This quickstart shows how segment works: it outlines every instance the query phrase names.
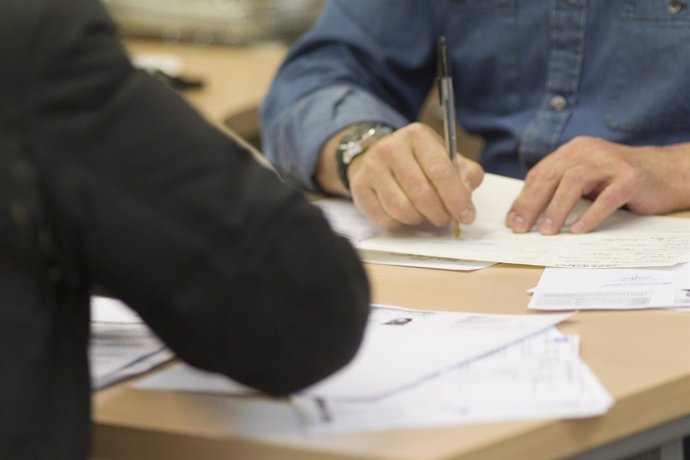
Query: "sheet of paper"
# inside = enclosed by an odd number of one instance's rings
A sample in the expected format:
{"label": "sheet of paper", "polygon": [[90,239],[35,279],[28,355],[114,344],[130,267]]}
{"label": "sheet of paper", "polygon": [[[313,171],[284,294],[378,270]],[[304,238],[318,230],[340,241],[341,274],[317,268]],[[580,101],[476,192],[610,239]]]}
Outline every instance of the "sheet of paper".
{"label": "sheet of paper", "polygon": [[[450,312],[436,312],[375,305],[372,310],[364,343],[354,361],[347,368],[324,381],[304,391],[308,393],[349,398],[367,398],[379,396],[429,376],[440,370],[470,359],[540,331],[566,319],[571,315],[492,315]],[[245,394],[252,390],[223,376],[198,370],[184,364],[180,364],[156,373],[136,383],[133,387],[143,390],[173,390],[234,395]]]}
{"label": "sheet of paper", "polygon": [[358,210],[350,200],[335,198],[324,198],[312,202],[312,204],[320,208],[324,216],[329,223],[334,232],[350,240],[353,244],[365,239],[375,236],[384,232],[384,230],[370,222],[366,216]]}
{"label": "sheet of paper", "polygon": [[116,300],[102,297],[93,297],[91,303],[91,333],[88,352],[91,372],[92,389],[99,389],[126,378],[146,371],[171,359],[173,355],[143,322],[139,316],[122,303]]}
{"label": "sheet of paper", "polygon": [[[353,204],[350,200],[332,198],[316,200],[312,203],[321,209],[335,232],[349,239],[353,245],[368,238],[381,234],[385,231],[371,223]],[[458,259],[394,252],[359,250],[359,256],[363,262],[386,265],[392,265],[463,271],[470,271],[488,267],[494,264],[493,262]]]}
{"label": "sheet of paper", "polygon": [[329,398],[362,399],[377,398],[418,382],[434,374],[475,358],[550,327],[566,319],[570,315],[498,315],[457,312],[441,312],[409,309],[375,304],[372,309],[361,348],[351,363],[330,377],[304,390],[305,394]]}
{"label": "sheet of paper", "polygon": [[144,324],[144,322],[138,314],[121,301],[116,299],[100,296],[93,296],[90,301],[91,324]]}
{"label": "sheet of paper", "polygon": [[350,401],[308,396],[295,396],[293,401],[310,434],[319,434],[461,424],[515,420],[555,418],[576,418],[596,416],[605,413],[613,403],[612,398],[587,366],[579,358],[579,337],[566,336],[552,329],[503,348],[493,353],[454,368],[397,393],[371,401]]}
{"label": "sheet of paper", "polygon": [[[504,220],[512,202],[520,192],[523,181],[487,174],[482,184],[472,195],[478,213],[474,224],[462,226],[462,236],[460,240],[453,239],[451,227],[440,229],[402,229],[359,240],[356,244],[359,249],[450,258],[544,266],[592,268],[669,266],[690,261],[690,219],[637,215],[620,209],[595,232],[577,235],[564,232],[558,235],[545,236],[535,232],[515,234],[505,226]],[[588,203],[583,200],[578,205],[567,226],[584,210]]]}
{"label": "sheet of paper", "polygon": [[232,395],[243,395],[255,393],[257,391],[219,374],[208,372],[195,368],[184,363],[180,363],[168,368],[157,372],[136,382],[133,387],[140,390],[175,391],[183,391],[205,393],[227,394]]}
{"label": "sheet of paper", "polygon": [[495,262],[477,261],[458,259],[453,259],[421,255],[409,254],[391,253],[376,251],[358,250],[361,260],[367,263],[425,268],[461,271],[471,271],[485,268],[496,264]]}
{"label": "sheet of paper", "polygon": [[673,307],[690,307],[690,264],[685,263],[672,267],[666,267],[631,269],[572,269],[550,268],[545,269],[534,292],[528,308],[540,310],[622,309],[666,308]]}

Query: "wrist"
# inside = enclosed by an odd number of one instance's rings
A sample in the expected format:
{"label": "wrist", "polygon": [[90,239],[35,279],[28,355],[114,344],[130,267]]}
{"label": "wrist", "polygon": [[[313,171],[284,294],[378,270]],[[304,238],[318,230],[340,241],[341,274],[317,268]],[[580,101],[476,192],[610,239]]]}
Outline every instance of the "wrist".
{"label": "wrist", "polygon": [[350,187],[348,173],[349,167],[354,159],[364,153],[377,140],[393,132],[393,128],[382,123],[374,122],[364,122],[352,125],[342,133],[338,142],[335,153],[337,173],[343,187],[349,192]]}

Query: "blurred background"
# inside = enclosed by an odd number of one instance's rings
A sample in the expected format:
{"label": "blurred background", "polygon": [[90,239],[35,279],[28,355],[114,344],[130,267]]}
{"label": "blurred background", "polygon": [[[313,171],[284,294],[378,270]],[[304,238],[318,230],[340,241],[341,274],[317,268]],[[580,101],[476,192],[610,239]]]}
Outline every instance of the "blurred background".
{"label": "blurred background", "polygon": [[156,38],[172,41],[189,41],[200,45],[215,44],[231,44],[236,45],[272,41],[291,42],[307,29],[317,17],[324,0],[102,0],[119,24],[124,33],[129,36]]}
{"label": "blurred background", "polygon": [[[179,67],[182,74],[200,75],[203,86],[200,91],[186,92],[187,99],[211,120],[247,142],[257,152],[261,152],[260,129],[258,109],[274,75],[291,44],[314,23],[326,0],[102,0],[120,27],[131,53],[143,55],[155,54],[161,63],[159,53],[163,52],[180,61],[171,67]],[[420,115],[420,120],[430,125],[442,133],[442,116],[434,86]],[[459,151],[476,160],[484,142],[479,137],[470,136],[459,127]]]}

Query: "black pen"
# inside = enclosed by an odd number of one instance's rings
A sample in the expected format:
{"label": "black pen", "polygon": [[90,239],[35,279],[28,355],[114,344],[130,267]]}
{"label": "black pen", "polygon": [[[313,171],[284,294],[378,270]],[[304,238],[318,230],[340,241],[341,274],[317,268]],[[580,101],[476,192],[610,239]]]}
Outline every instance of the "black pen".
{"label": "black pen", "polygon": [[[437,77],[438,91],[443,114],[444,130],[444,135],[446,143],[446,148],[452,162],[454,162],[456,147],[456,121],[453,82],[448,56],[447,45],[445,36],[441,36],[438,41],[437,72]],[[454,221],[454,236],[457,240],[460,236],[460,229],[458,221]]]}

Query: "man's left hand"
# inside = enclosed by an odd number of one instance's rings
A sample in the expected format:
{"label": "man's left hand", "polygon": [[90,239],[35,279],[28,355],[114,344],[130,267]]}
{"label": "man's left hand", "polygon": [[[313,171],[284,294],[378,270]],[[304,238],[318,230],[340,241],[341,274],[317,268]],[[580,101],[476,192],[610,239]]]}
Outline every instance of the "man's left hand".
{"label": "man's left hand", "polygon": [[578,137],[563,145],[532,168],[527,175],[522,192],[514,202],[506,218],[506,225],[517,233],[529,232],[543,213],[543,218],[538,230],[543,234],[557,234],[563,229],[566,219],[581,198],[591,199],[592,203],[574,222],[570,229],[571,233],[583,233],[592,231],[619,208],[626,206],[629,210],[641,214],[659,214],[690,207],[690,199],[687,188],[690,181],[690,149],[687,144],[665,147],[630,147],[606,141],[601,138]]}

